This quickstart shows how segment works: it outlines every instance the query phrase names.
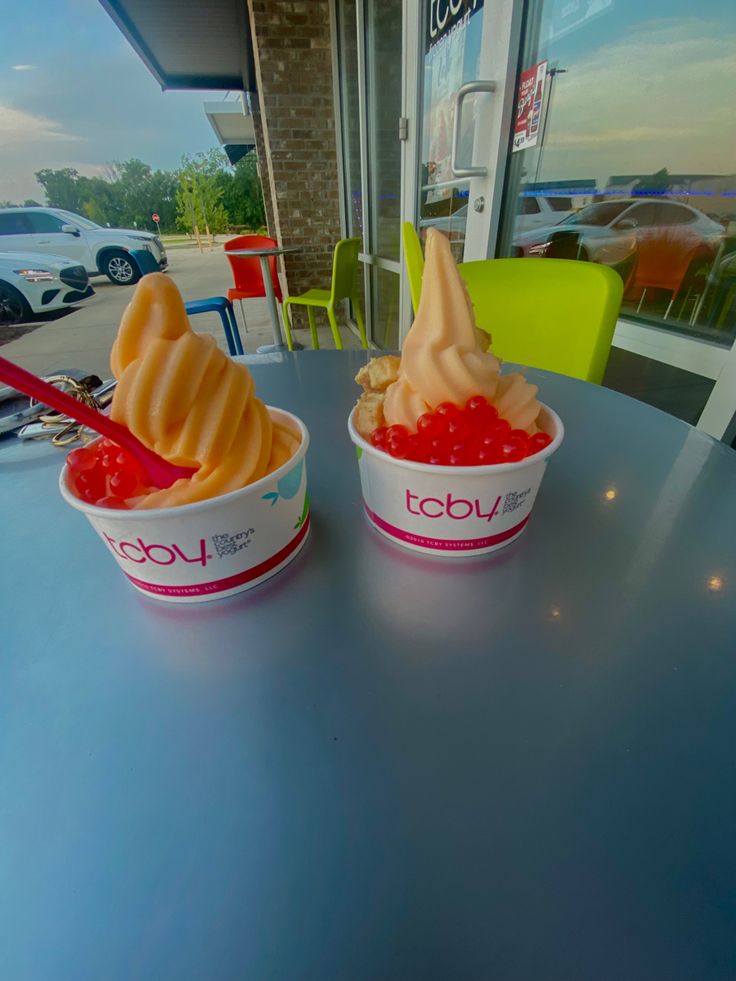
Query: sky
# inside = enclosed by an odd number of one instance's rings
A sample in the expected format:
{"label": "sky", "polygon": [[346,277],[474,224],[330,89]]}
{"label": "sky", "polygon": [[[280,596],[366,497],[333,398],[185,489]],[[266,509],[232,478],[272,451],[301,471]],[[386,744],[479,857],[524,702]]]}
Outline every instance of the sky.
{"label": "sky", "polygon": [[[524,149],[523,166],[527,180],[593,180],[603,189],[612,175],[650,175],[665,167],[673,174],[736,174],[736,0],[639,0],[591,0],[578,4],[569,0],[537,0],[536,7],[542,9],[541,39],[553,37],[541,48],[529,38],[521,64],[526,69],[545,59],[549,66],[566,70],[554,80],[543,149]],[[424,158],[444,163],[440,177],[449,179],[449,125],[442,125],[444,103],[449,107],[459,83],[482,76],[477,41],[486,26],[484,19],[493,16],[494,0],[487,0],[470,21],[461,40],[453,39],[464,59],[460,62],[448,55],[426,76]],[[572,10],[593,15],[572,28],[560,13]],[[494,112],[494,99],[487,99],[484,105]]]}
{"label": "sky", "polygon": [[0,55],[0,199],[19,203],[29,197],[44,203],[43,192],[32,174],[42,168],[74,167],[87,176],[102,173],[107,163],[136,156],[156,168],[174,169],[183,153],[193,153],[219,145],[203,111],[203,101],[223,99],[225,92],[162,92],[157,82],[96,0],[26,0],[22,3],[4,3],[2,16],[4,41]]}
{"label": "sky", "polygon": [[542,180],[595,178],[601,187],[611,175],[653,173],[666,166],[670,173],[736,175],[736,4],[731,0],[701,0],[697,5],[688,0],[615,0],[581,28],[554,40],[537,55],[568,71],[556,77],[540,176]]}

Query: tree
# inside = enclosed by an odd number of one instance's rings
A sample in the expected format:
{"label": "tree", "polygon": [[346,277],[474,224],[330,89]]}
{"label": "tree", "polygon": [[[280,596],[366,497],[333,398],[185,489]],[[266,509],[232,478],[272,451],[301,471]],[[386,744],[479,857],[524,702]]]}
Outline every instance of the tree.
{"label": "tree", "polygon": [[75,168],[64,168],[57,170],[45,168],[35,173],[36,180],[44,189],[49,207],[59,208],[79,213],[82,205],[79,195],[79,188],[78,184],[79,174]]}
{"label": "tree", "polygon": [[[265,224],[263,196],[254,153],[247,154],[233,169],[221,149],[213,149],[205,153],[183,157],[180,170],[173,172],[153,169],[140,159],[134,158],[107,164],[101,176],[85,177],[72,168],[39,170],[35,176],[44,189],[48,205],[85,215],[95,222],[120,227],[137,227],[153,230],[152,213],[159,213],[161,231],[172,231],[177,227],[217,234],[236,224],[258,230]],[[26,206],[36,205],[36,201],[25,201]]]}
{"label": "tree", "polygon": [[222,171],[217,178],[223,192],[222,202],[229,216],[231,225],[242,225],[256,231],[265,225],[265,210],[261,183],[258,171],[255,151],[251,151],[237,162],[233,174]]}
{"label": "tree", "polygon": [[641,194],[650,193],[656,193],[663,194],[669,192],[671,188],[671,179],[667,168],[665,167],[648,177],[642,177],[632,186],[632,192]]}
{"label": "tree", "polygon": [[177,218],[181,227],[193,231],[199,245],[199,232],[203,229],[210,239],[210,248],[212,244],[212,234],[226,230],[230,222],[229,216],[222,204],[223,191],[218,179],[223,163],[224,156],[218,149],[207,153],[201,153],[194,156],[186,155],[182,157],[182,166],[179,172],[179,190],[177,194]]}

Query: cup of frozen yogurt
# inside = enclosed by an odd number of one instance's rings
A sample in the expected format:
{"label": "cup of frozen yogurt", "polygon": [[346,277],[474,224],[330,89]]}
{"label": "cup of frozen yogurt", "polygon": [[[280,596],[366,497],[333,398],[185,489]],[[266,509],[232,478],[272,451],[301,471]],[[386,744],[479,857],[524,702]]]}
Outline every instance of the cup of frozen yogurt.
{"label": "cup of frozen yogurt", "polygon": [[368,361],[355,378],[365,391],[348,418],[348,432],[357,452],[364,506],[368,519],[382,534],[409,549],[447,556],[492,552],[514,541],[526,527],[550,457],[561,444],[565,430],[557,413],[537,400],[537,389],[518,372],[502,373],[500,360],[489,350],[490,336],[475,326],[472,304],[452,256],[447,238],[432,228],[427,235],[423,289],[417,314],[399,357],[385,356]]}
{"label": "cup of frozen yogurt", "polygon": [[146,474],[128,453],[106,439],[70,452],[59,479],[63,499],[86,516],[129,581],[137,590],[169,602],[196,602],[225,596],[254,587],[286,566],[300,551],[310,530],[305,461],[310,436],[301,420],[284,410],[264,405],[256,396],[253,379],[246,365],[233,362],[218,348],[213,337],[193,333],[176,286],[162,273],[142,278],[124,316],[110,357],[117,383],[110,414],[151,449],[170,462],[193,468],[196,472],[164,489],[146,486]]}

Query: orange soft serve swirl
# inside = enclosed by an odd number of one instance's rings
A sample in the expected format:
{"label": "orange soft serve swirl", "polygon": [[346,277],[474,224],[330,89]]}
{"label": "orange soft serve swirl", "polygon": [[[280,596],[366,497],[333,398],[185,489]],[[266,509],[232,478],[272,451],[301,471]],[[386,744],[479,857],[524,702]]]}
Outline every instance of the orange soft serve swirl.
{"label": "orange soft serve swirl", "polygon": [[420,302],[414,322],[403,345],[398,379],[386,391],[384,414],[388,425],[401,424],[414,431],[419,416],[446,400],[462,406],[471,396],[482,394],[491,402],[496,394],[501,364],[495,356],[480,347],[476,333],[472,304],[452,256],[448,239],[434,229],[428,229],[426,243],[426,257]]}
{"label": "orange soft serve swirl", "polygon": [[263,403],[255,395],[255,385],[247,366],[234,363],[218,347],[213,336],[195,334],[190,327],[183,302],[175,284],[161,273],[144,276],[123,316],[111,356],[111,368],[118,382],[111,407],[111,418],[123,424],[143,442],[170,462],[199,468],[191,478],[178,481],[168,488],[154,491],[134,503],[139,508],[169,507],[207,499],[244,487],[281,466],[296,450],[299,440],[290,430],[273,423]]}

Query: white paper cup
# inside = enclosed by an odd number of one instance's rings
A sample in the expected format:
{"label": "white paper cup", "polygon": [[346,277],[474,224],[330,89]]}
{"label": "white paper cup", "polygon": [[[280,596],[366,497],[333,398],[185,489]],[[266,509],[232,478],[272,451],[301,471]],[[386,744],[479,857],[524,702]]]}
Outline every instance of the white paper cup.
{"label": "white paper cup", "polygon": [[354,412],[349,416],[348,429],[357,453],[365,511],[370,521],[383,535],[407,548],[426,553],[447,556],[483,554],[497,550],[515,540],[526,527],[549,458],[563,441],[564,428],[558,414],[542,404],[538,426],[552,437],[552,442],[541,451],[519,462],[479,466],[437,466],[393,458],[364,440],[354,427]]}
{"label": "white paper cup", "polygon": [[298,554],[308,535],[309,519],[305,458],[310,436],[302,421],[284,410],[267,407],[272,418],[299,433],[302,441],[294,456],[273,473],[243,488],[205,501],[174,507],[146,510],[117,510],[91,505],[79,499],[68,487],[66,465],[60,475],[60,492],[69,505],[85,514],[132,585],[143,593],[168,602],[200,602],[228,596],[253,587],[279,572]]}

